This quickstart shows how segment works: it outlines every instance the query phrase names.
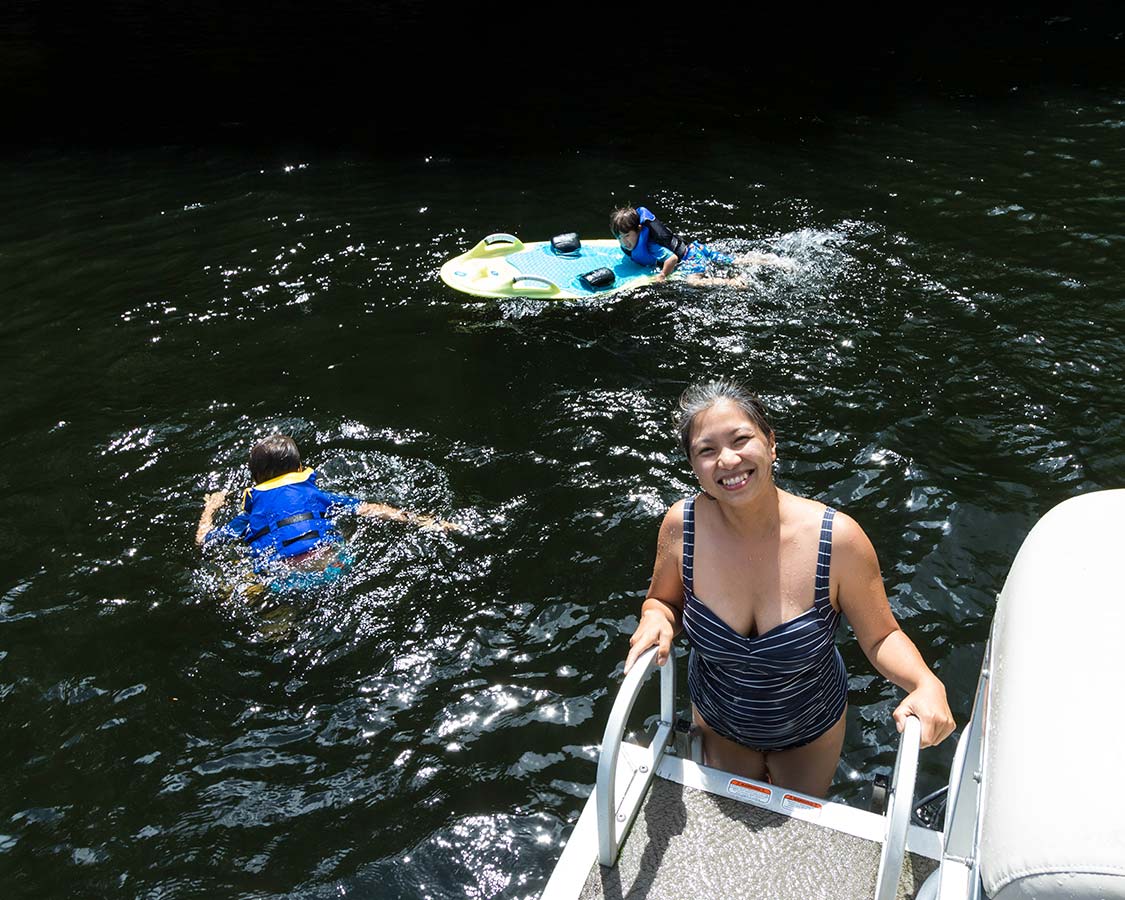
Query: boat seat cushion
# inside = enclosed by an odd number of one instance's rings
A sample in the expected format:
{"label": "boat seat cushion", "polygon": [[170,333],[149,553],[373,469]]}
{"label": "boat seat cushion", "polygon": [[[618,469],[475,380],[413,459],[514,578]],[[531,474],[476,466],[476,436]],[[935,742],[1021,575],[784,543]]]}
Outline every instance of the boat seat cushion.
{"label": "boat seat cushion", "polygon": [[994,627],[988,714],[980,862],[984,889],[992,900],[1125,898],[1125,723],[1121,701],[1125,681],[1125,489],[1086,494],[1061,503],[1039,521],[1021,547],[1000,595]]}

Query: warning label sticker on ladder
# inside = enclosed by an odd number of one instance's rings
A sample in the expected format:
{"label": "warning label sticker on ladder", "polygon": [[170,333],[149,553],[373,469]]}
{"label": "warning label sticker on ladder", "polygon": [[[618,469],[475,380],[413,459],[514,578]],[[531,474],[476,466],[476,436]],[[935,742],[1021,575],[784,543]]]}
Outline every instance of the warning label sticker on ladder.
{"label": "warning label sticker on ladder", "polygon": [[782,800],[782,805],[788,812],[803,814],[803,818],[817,817],[823,805],[812,800],[792,794],[784,794]]}
{"label": "warning label sticker on ladder", "polygon": [[762,806],[768,806],[772,796],[772,790],[767,787],[732,778],[728,781],[727,793],[740,800]]}

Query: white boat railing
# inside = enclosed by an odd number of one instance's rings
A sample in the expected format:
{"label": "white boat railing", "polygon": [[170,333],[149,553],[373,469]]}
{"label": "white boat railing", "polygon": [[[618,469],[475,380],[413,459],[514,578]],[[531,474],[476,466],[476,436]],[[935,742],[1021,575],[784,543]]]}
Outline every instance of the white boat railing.
{"label": "white boat railing", "polygon": [[[599,861],[604,866],[613,866],[626,836],[639,809],[662,756],[670,741],[675,727],[676,701],[675,657],[673,652],[662,667],[656,665],[657,649],[655,645],[640,656],[624,679],[612,708],[603,737],[598,765],[596,791]],[[617,781],[619,754],[627,723],[643,683],[654,668],[661,668],[661,708],[659,725],[648,749],[648,757],[635,771],[619,797]]]}

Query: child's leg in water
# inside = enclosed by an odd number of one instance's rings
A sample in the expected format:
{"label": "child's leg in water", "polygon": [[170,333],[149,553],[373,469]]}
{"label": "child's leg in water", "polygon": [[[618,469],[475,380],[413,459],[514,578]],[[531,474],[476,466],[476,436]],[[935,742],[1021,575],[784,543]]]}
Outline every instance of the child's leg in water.
{"label": "child's leg in water", "polygon": [[692,244],[679,269],[688,283],[701,286],[717,286],[722,285],[740,288],[748,286],[745,279],[739,275],[728,276],[712,274],[716,269],[725,270],[738,261],[727,255],[716,251],[703,244]]}
{"label": "child's leg in water", "polygon": [[781,257],[773,253],[754,252],[735,258],[735,264],[744,265],[752,265],[757,266],[768,265],[783,269],[792,270],[796,268],[796,264],[794,260]]}
{"label": "child's leg in water", "polygon": [[709,276],[703,275],[693,274],[687,276],[685,280],[690,284],[702,286],[716,286],[723,285],[738,288],[744,288],[748,286],[746,280],[742,276],[725,277]]}

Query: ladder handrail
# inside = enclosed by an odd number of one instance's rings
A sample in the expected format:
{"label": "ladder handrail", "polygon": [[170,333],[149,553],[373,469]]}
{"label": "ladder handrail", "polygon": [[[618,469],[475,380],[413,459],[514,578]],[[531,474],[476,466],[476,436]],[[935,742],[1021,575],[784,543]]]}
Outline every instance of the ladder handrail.
{"label": "ladder handrail", "polygon": [[[604,866],[614,866],[624,838],[640,806],[647,784],[626,793],[621,811],[617,809],[616,785],[618,761],[627,723],[644,682],[656,667],[657,647],[653,646],[639,657],[619,688],[605,728],[598,763],[595,800],[597,819],[599,863]],[[918,769],[921,737],[921,722],[916,716],[908,716],[900,740],[890,785],[884,837],[876,883],[875,900],[894,900],[902,870]],[[675,722],[676,687],[674,654],[670,654],[661,671],[661,725],[651,747],[651,771],[642,770],[650,780],[663,753]]]}
{"label": "ladder handrail", "polygon": [[[657,647],[653,646],[637,659],[621,685],[610,714],[603,737],[598,764],[596,787],[599,859],[602,865],[611,866],[615,863],[621,842],[618,838],[616,799],[617,763],[626,725],[642,685],[653,669],[657,668],[656,659]],[[675,655],[671,652],[661,671],[661,722],[668,727],[658,730],[658,734],[663,733],[665,742],[675,721],[676,686],[675,681]],[[639,797],[636,807],[623,812],[623,826],[620,830],[622,839],[639,806]],[[663,746],[656,748],[652,764],[654,770],[664,750]]]}
{"label": "ladder handrail", "polygon": [[904,729],[900,740],[890,786],[890,791],[886,816],[886,829],[881,854],[875,894],[876,900],[895,900],[906,849],[907,834],[910,822],[920,749],[921,722],[916,716],[911,715],[906,718]]}

